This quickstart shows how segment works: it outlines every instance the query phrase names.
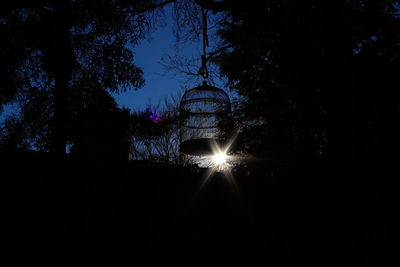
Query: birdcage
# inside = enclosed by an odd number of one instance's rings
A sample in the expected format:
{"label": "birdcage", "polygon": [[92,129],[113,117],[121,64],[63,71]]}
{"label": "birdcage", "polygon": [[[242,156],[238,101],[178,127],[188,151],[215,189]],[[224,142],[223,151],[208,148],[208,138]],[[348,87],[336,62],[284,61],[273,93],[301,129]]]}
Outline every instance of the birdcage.
{"label": "birdcage", "polygon": [[185,92],[180,103],[180,111],[182,119],[180,131],[181,133],[181,138],[180,151],[185,154],[198,156],[209,155],[213,152],[212,149],[213,144],[221,144],[223,141],[220,135],[219,126],[221,121],[230,111],[230,100],[226,92],[218,88],[211,86],[204,82],[203,84]]}

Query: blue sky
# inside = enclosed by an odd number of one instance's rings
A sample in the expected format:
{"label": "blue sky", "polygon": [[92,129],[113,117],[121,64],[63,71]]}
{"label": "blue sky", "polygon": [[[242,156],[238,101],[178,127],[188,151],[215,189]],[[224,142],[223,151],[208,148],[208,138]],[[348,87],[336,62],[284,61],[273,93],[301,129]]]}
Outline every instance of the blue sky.
{"label": "blue sky", "polygon": [[[189,41],[181,43],[177,46],[175,35],[173,31],[174,22],[172,18],[172,14],[171,5],[165,7],[165,15],[166,17],[164,26],[159,26],[157,30],[151,33],[149,38],[143,40],[133,48],[135,54],[134,63],[143,69],[145,82],[144,87],[136,91],[132,90],[121,94],[113,94],[120,107],[124,106],[134,110],[143,110],[150,104],[155,106],[166,97],[176,95],[180,92],[183,93],[184,89],[188,89],[197,86],[201,83],[201,78],[188,80],[190,77],[180,73],[174,72],[166,73],[165,69],[161,63],[162,59],[171,56],[185,57],[198,60],[195,71],[200,68],[200,59],[202,52],[202,41],[193,42]],[[215,86],[223,88],[224,81],[215,76],[213,80]],[[209,30],[209,38],[210,46],[214,45],[214,41],[211,37],[215,35],[215,28]]]}
{"label": "blue sky", "polygon": [[[144,109],[150,104],[156,105],[165,98],[183,91],[186,79],[183,75],[178,75],[175,73],[165,71],[161,61],[168,56],[173,56],[177,54],[181,56],[196,57],[200,57],[201,53],[200,46],[200,42],[196,43],[190,42],[180,45],[178,50],[176,46],[175,36],[173,32],[173,22],[171,18],[170,9],[166,9],[166,25],[158,27],[158,29],[150,34],[150,38],[142,40],[138,45],[133,48],[135,55],[134,61],[136,65],[142,68],[144,72],[145,86],[136,91],[132,90],[119,94],[114,94],[116,100],[120,107],[124,106],[133,109],[131,110]],[[193,87],[198,84],[192,84]]]}

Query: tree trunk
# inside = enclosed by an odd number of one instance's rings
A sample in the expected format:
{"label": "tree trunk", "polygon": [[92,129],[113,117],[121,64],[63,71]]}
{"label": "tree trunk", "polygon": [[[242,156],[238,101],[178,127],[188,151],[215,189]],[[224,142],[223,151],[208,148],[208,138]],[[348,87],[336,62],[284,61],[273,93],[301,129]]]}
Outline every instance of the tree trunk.
{"label": "tree trunk", "polygon": [[66,150],[67,137],[68,107],[68,89],[72,71],[73,58],[73,54],[71,42],[70,27],[70,4],[69,0],[64,0],[59,2],[59,13],[57,31],[55,38],[55,77],[54,100],[54,118],[52,135],[51,150],[57,157],[62,158],[64,157]]}

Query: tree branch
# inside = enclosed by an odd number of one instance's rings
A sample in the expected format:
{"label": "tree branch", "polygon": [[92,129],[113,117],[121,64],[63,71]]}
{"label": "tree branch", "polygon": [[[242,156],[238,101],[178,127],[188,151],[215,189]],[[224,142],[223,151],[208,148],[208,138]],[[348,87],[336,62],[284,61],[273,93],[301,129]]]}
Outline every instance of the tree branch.
{"label": "tree branch", "polygon": [[216,2],[212,0],[195,0],[195,3],[199,5],[203,8],[211,10],[214,14],[220,12],[228,10],[232,7],[228,0],[226,1]]}

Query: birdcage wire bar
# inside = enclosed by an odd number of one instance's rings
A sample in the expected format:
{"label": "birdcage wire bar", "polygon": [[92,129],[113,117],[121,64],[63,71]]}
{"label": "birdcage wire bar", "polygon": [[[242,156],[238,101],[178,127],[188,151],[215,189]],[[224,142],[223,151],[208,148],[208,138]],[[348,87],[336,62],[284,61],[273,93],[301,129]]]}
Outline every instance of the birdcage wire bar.
{"label": "birdcage wire bar", "polygon": [[223,117],[222,115],[226,115],[231,109],[229,96],[223,90],[204,83],[199,86],[186,91],[181,100],[180,105],[180,110],[182,119],[180,131],[181,135],[181,144],[180,148],[182,153],[196,156],[210,154],[211,152],[210,144],[221,142],[219,135],[219,130],[218,126],[220,121]]}

